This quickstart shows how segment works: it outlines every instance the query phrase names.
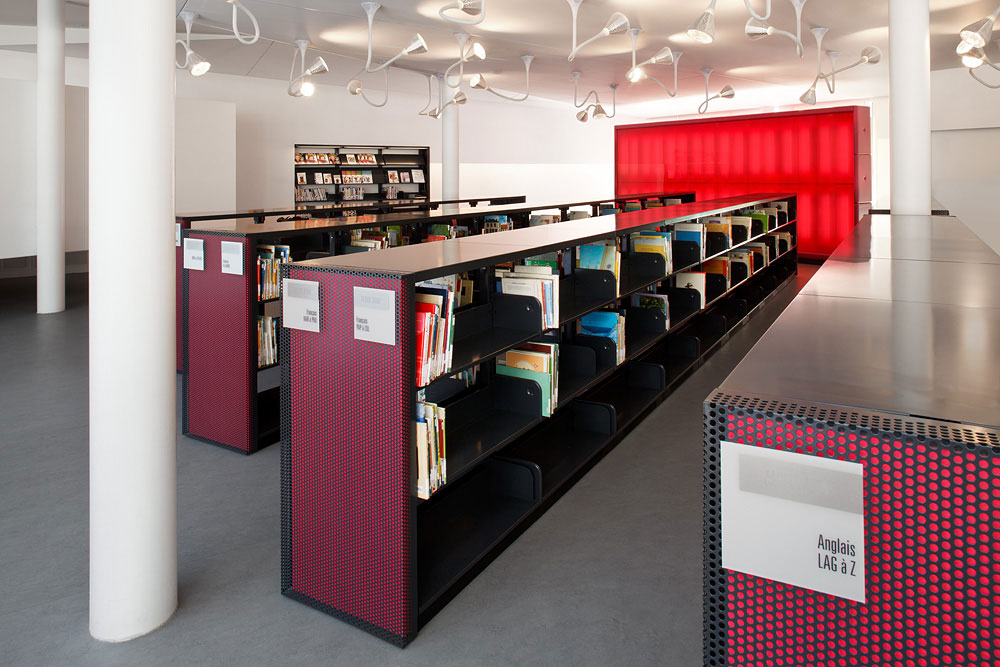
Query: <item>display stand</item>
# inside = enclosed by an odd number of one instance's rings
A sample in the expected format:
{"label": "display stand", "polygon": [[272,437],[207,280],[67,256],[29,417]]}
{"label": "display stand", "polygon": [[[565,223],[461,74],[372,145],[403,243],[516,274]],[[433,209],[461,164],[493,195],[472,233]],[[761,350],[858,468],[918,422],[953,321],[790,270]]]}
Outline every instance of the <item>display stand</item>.
{"label": "display stand", "polygon": [[[844,241],[748,355],[704,404],[704,665],[798,665],[997,665],[997,523],[1000,507],[1000,294],[982,286],[1000,284],[1000,258],[957,219],[925,216],[870,216]],[[740,537],[738,529],[752,536],[749,545]]]}
{"label": "display stand", "polygon": [[[721,254],[795,228],[795,196],[765,194],[686,204],[349,256],[319,259],[283,266],[284,277],[318,285],[318,331],[282,328],[282,593],[401,646],[521,532],[609,450],[753,310],[797,271],[795,244],[700,307],[699,293],[676,283],[677,275]],[[447,482],[426,500],[418,501],[413,420],[416,400],[415,285],[420,281],[467,271],[491,275],[496,265],[554,251],[575,254],[583,243],[624,238],[619,291],[611,271],[576,269],[561,277],[559,329],[540,330],[540,303],[534,297],[495,293],[486,279],[478,300],[456,313],[453,372],[481,363],[481,377],[471,389],[444,376],[426,386],[427,397],[446,407]],[[781,200],[789,202],[788,214],[770,228],[701,259],[681,240],[673,245],[673,271],[668,274],[662,256],[631,251],[629,234]],[[541,385],[532,381],[488,372],[495,357],[531,340],[559,342],[559,400],[550,418],[543,418]],[[619,365],[608,339],[577,334],[575,324],[584,314],[611,306],[659,283],[670,296],[670,328],[656,312],[627,308],[625,362]],[[393,305],[381,312],[377,332],[358,335],[358,322],[358,289],[378,290],[378,302]],[[363,338],[377,334],[381,343]]]}

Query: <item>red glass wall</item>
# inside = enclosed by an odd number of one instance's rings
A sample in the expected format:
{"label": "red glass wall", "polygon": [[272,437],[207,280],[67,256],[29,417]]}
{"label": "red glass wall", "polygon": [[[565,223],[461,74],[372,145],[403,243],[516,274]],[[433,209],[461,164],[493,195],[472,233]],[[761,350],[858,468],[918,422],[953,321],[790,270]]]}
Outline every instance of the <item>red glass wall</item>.
{"label": "red glass wall", "polygon": [[828,257],[871,204],[870,116],[868,107],[850,107],[621,126],[616,127],[616,196],[674,189],[695,191],[698,200],[757,192],[792,192],[797,194],[798,220],[797,230],[800,255],[816,258]]}

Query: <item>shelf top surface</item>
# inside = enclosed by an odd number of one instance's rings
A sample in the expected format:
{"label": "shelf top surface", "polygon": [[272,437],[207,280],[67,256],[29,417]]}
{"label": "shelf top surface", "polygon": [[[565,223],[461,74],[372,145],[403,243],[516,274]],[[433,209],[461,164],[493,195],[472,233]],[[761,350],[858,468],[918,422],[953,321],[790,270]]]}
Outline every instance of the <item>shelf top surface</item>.
{"label": "shelf top surface", "polygon": [[[407,203],[438,207],[431,210],[360,215],[341,218],[322,218],[299,221],[277,222],[272,215],[262,211],[257,215],[265,215],[265,223],[255,223],[245,217],[217,220],[197,225],[196,231],[226,232],[242,236],[272,236],[291,232],[318,231],[405,224],[420,222],[432,223],[488,215],[506,215],[528,213],[535,211],[557,211],[574,207],[591,206],[607,200],[565,203],[546,201],[527,202],[520,196],[467,199],[442,202],[428,202],[424,200],[416,200]],[[496,204],[478,203],[494,200],[507,200],[521,198],[520,202]],[[648,211],[661,211],[664,207],[657,207]],[[671,193],[665,196],[689,193]],[[295,213],[282,211],[282,215]],[[474,207],[470,202],[478,202]],[[346,205],[339,208],[352,208]]]}
{"label": "shelf top surface", "polygon": [[[228,212],[223,211],[211,212],[186,213],[175,215],[176,219],[193,221],[204,220],[218,221],[265,216],[281,216],[333,210],[394,207],[419,205],[424,206],[436,206],[447,204],[491,201],[496,200],[524,199],[524,195],[509,195],[497,197],[486,197],[446,200],[429,200],[425,197],[401,199],[385,199],[333,202],[299,202],[294,207],[249,209],[240,211]],[[322,184],[304,184],[309,187]]]}
{"label": "shelf top surface", "polygon": [[[924,216],[874,216],[859,223],[855,233],[840,246],[720,387],[725,392],[805,401],[1000,428],[1000,297],[994,287],[1000,283],[1000,258],[956,218]],[[933,248],[941,241],[947,251],[937,256]]]}
{"label": "shelf top surface", "polygon": [[657,226],[718,214],[766,202],[783,200],[795,196],[786,193],[776,194],[755,194],[641,210],[627,213],[571,220],[567,222],[393,248],[381,251],[337,256],[300,262],[299,265],[326,269],[406,275],[413,275],[420,278],[447,274],[506,261],[517,256],[529,256]]}

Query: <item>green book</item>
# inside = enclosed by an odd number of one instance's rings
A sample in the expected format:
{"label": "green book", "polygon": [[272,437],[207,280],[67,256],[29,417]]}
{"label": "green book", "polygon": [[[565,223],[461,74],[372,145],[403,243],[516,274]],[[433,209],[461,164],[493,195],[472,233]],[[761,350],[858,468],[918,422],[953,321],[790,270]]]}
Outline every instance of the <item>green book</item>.
{"label": "green book", "polygon": [[496,370],[497,374],[531,380],[535,381],[540,387],[542,394],[542,399],[541,408],[543,417],[551,417],[551,391],[552,379],[548,373],[512,367],[497,365]]}

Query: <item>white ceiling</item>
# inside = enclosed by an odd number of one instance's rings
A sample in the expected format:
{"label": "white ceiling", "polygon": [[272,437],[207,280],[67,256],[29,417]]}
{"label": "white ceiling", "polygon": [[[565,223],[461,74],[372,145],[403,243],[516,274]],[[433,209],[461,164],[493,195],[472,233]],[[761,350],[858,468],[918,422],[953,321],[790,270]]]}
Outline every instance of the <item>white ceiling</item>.
{"label": "white ceiling", "polygon": [[[886,94],[888,74],[888,0],[808,0],[803,13],[804,58],[797,58],[792,40],[776,35],[751,43],[742,34],[748,14],[742,0],[718,0],[715,44],[701,45],[686,39],[686,29],[708,4],[707,0],[584,0],[579,13],[579,40],[600,31],[612,10],[623,11],[641,32],[638,42],[638,59],[648,58],[665,44],[685,53],[679,62],[680,97],[704,95],[703,67],[713,67],[712,92],[729,83],[739,92],[781,87],[803,91],[816,75],[816,47],[809,26],[829,27],[823,48],[841,51],[840,65],[853,61],[864,46],[876,45],[886,54],[881,64],[855,68],[838,79],[838,96],[860,97]],[[532,93],[539,97],[568,101],[572,95],[571,71],[582,71],[583,92],[595,86],[601,91],[610,82],[619,82],[618,101],[628,105],[665,99],[663,91],[650,81],[629,85],[624,76],[631,62],[631,43],[627,34],[605,37],[584,48],[573,63],[567,61],[571,40],[571,12],[566,0],[488,0],[486,21],[465,29],[485,44],[488,58],[468,66],[466,72],[482,71],[493,88],[523,91],[522,54],[533,54]],[[282,79],[288,76],[295,40],[305,38],[328,58],[332,71],[323,82],[341,85],[356,75],[365,60],[367,23],[359,2],[351,0],[242,0],[261,22],[262,40],[249,47],[230,39],[199,40],[193,48],[212,63],[212,72]],[[440,72],[459,57],[454,33],[464,27],[442,20],[436,12],[448,0],[383,0],[375,25],[375,59],[391,57],[418,31],[428,43],[429,52],[397,61],[401,68],[428,73]],[[932,70],[960,66],[954,51],[959,28],[994,11],[999,0],[930,0]],[[176,0],[177,11],[195,11],[200,15],[195,33],[230,35],[231,6],[222,0]],[[0,5],[0,25],[32,25],[35,21],[35,0],[4,0]],[[772,25],[794,32],[794,12],[788,0],[773,0]],[[87,26],[86,0],[69,0],[66,19],[70,28]],[[672,82],[672,67],[655,66],[663,83]],[[85,43],[67,46],[68,55],[86,56]],[[9,44],[3,48],[32,51],[33,45]],[[751,0],[759,13],[764,0]],[[794,99],[774,101],[776,105],[798,102]],[[830,99],[822,90],[820,100]]]}

